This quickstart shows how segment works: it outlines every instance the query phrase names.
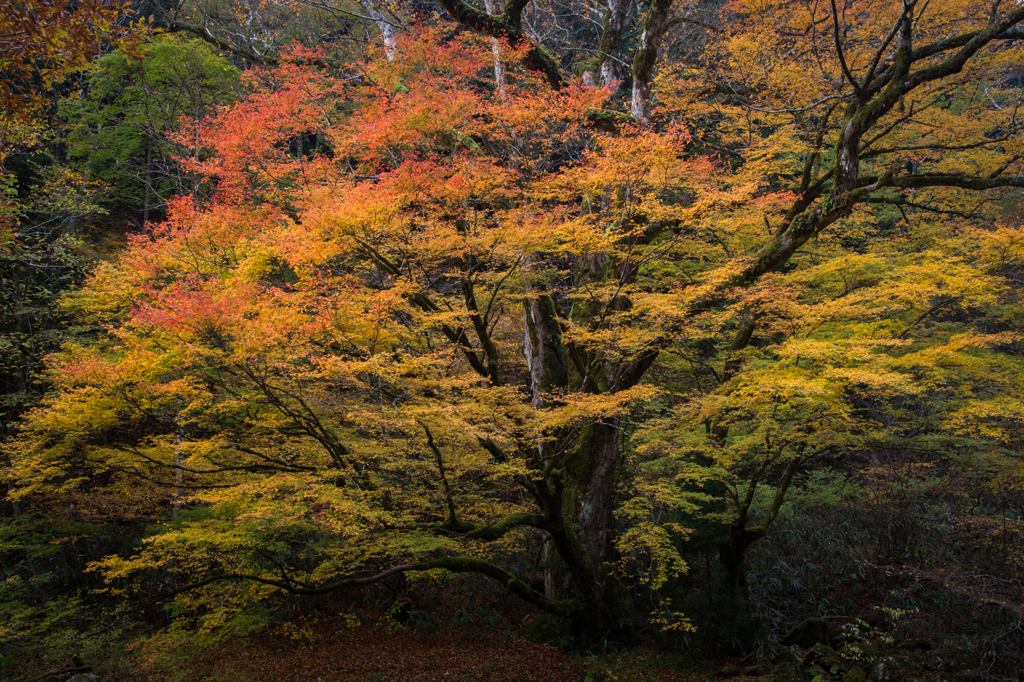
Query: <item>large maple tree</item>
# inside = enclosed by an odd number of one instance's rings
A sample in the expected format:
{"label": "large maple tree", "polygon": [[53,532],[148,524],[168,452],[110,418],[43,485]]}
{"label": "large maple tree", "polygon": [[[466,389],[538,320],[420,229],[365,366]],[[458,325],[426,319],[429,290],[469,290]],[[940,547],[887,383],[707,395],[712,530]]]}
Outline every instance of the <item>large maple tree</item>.
{"label": "large maple tree", "polygon": [[[11,454],[21,495],[72,490],[83,483],[154,508],[169,499],[175,514],[130,557],[111,557],[98,566],[121,585],[158,576],[185,605],[218,605],[215,620],[275,591],[319,594],[409,571],[484,573],[544,612],[567,618],[578,646],[630,636],[635,621],[624,579],[656,589],[686,568],[677,548],[694,483],[714,478],[731,485],[731,516],[722,555],[732,585],[742,591],[744,552],[770,525],[798,468],[814,455],[854,447],[882,428],[862,404],[886,395],[942,401],[933,429],[1007,446],[1019,431],[1011,345],[1014,319],[991,325],[1010,295],[1007,264],[1020,256],[1020,228],[991,225],[1000,208],[978,206],[978,193],[1020,187],[1015,35],[1024,10],[950,2],[916,3],[852,2],[819,15],[802,2],[735,2],[721,11],[735,31],[715,45],[700,69],[663,70],[660,112],[640,109],[632,120],[600,112],[613,91],[563,77],[517,22],[526,3],[509,3],[500,16],[453,4],[451,15],[499,42],[500,82],[495,83],[495,45],[424,29],[334,77],[317,54],[299,50],[273,68],[247,74],[253,95],[183,134],[206,142],[214,153],[191,162],[215,190],[211,200],[180,198],[166,223],[135,239],[122,259],[103,265],[71,305],[108,330],[94,345],[67,348],[52,364],[60,391],[33,416]],[[748,513],[758,483],[772,476],[780,490],[766,518],[753,525]],[[687,627],[666,596],[655,617],[666,627]],[[947,401],[953,366],[971,396],[957,404]],[[541,546],[539,563],[515,561],[527,546]],[[915,229],[903,239],[884,232],[902,220]],[[927,325],[942,311],[959,311],[939,329]],[[640,415],[649,418],[631,445]]]}

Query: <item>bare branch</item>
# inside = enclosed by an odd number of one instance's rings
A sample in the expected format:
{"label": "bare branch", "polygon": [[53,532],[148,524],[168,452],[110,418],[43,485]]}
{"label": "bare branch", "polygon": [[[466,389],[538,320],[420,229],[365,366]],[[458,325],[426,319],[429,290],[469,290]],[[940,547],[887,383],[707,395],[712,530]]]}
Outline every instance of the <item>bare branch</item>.
{"label": "bare branch", "polygon": [[859,98],[861,95],[861,88],[851,72],[846,60],[843,48],[838,16],[838,12],[835,0],[831,0],[832,13],[833,17],[833,29],[835,45],[842,70],[844,75],[853,88]]}

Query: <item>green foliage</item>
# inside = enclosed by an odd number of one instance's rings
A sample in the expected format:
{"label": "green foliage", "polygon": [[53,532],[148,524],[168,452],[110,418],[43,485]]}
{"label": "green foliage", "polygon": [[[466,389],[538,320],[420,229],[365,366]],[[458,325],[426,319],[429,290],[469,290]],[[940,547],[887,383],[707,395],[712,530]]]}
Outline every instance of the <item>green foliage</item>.
{"label": "green foliage", "polygon": [[[805,476],[788,491],[779,512],[780,519],[796,514],[803,514],[837,507],[844,504],[855,503],[865,495],[863,488],[847,473],[827,467],[811,469]],[[757,488],[751,510],[757,519],[768,514],[777,493],[777,487],[770,484],[763,484]]]}
{"label": "green foliage", "polygon": [[0,656],[23,670],[51,665],[69,652],[101,657],[111,661],[121,655],[118,650],[125,634],[134,627],[134,618],[127,606],[97,599],[95,576],[85,571],[89,561],[107,553],[123,550],[123,542],[110,527],[61,517],[50,510],[46,514],[32,513],[0,520],[0,568],[3,578],[0,582]]}
{"label": "green foliage", "polygon": [[172,196],[189,192],[193,186],[191,179],[178,166],[176,157],[198,154],[203,143],[196,141],[190,146],[172,142],[168,135],[180,131],[183,117],[200,119],[235,99],[240,87],[240,71],[202,41],[173,35],[155,36],[133,56],[120,52],[114,52],[97,60],[85,91],[81,97],[63,100],[59,113],[68,122],[67,152],[70,159],[79,162],[92,178],[107,185],[103,202],[107,209],[121,214],[127,210],[134,221],[142,218],[154,220],[165,215],[166,201]]}
{"label": "green foliage", "polygon": [[40,229],[35,234],[23,230],[6,253],[0,251],[0,442],[9,436],[19,416],[42,395],[45,383],[39,375],[44,357],[80,331],[58,307],[59,297],[79,283],[84,275],[85,261],[80,252],[81,244],[77,238],[57,230],[55,239]]}

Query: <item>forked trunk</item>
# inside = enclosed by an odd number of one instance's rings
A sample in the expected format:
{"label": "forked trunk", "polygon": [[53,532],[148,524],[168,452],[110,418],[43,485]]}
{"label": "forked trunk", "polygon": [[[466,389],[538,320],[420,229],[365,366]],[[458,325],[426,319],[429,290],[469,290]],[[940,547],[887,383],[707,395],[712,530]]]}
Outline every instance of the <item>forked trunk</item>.
{"label": "forked trunk", "polygon": [[720,558],[725,573],[727,585],[737,599],[745,602],[748,595],[748,588],[745,570],[745,561],[748,549],[765,534],[758,529],[750,530],[739,524],[730,525],[727,542],[720,549]]}
{"label": "forked trunk", "polygon": [[[619,424],[616,418],[605,418],[585,428],[571,452],[561,456],[567,486],[564,495],[553,498],[550,503],[560,508],[548,510],[557,518],[557,528],[544,547],[546,594],[551,599],[578,598],[581,607],[572,625],[573,647],[589,648],[603,639],[632,640],[629,596],[610,570],[614,555],[614,490],[616,469],[619,459]],[[569,389],[568,355],[553,300],[541,283],[528,281],[524,305],[525,329],[525,352],[530,372],[534,404],[538,409],[551,404],[558,392]],[[537,444],[540,462],[559,455],[550,444],[542,441]]]}

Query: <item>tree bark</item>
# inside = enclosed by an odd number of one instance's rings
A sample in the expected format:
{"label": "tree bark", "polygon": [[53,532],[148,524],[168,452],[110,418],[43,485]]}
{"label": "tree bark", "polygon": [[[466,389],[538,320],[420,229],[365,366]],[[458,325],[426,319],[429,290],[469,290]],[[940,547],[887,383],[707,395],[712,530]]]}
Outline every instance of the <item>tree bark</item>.
{"label": "tree bark", "polygon": [[741,522],[735,522],[729,526],[729,532],[726,543],[722,547],[720,551],[720,560],[726,575],[726,582],[728,587],[739,600],[746,601],[748,594],[748,589],[745,571],[745,560],[747,551],[755,542],[763,537],[764,533],[757,529],[747,529],[745,520]]}
{"label": "tree bark", "polygon": [[561,72],[560,65],[553,55],[527,36],[522,24],[522,14],[530,0],[508,0],[500,14],[493,14],[481,10],[462,0],[438,0],[443,8],[458,22],[471,29],[493,38],[505,39],[514,50],[526,46],[521,58],[522,64],[528,69],[542,74],[553,89],[561,89],[566,82]]}
{"label": "tree bark", "polygon": [[619,418],[602,418],[585,428],[579,439],[578,445],[567,461],[567,468],[572,484],[572,498],[573,520],[579,527],[578,535],[595,569],[598,591],[602,592],[606,579],[607,565],[614,555],[614,493],[615,477],[619,456]]}
{"label": "tree bark", "polygon": [[[565,486],[564,492],[543,500],[547,507],[551,535],[542,551],[545,562],[545,592],[548,599],[565,599],[573,595],[580,601],[581,609],[573,625],[574,645],[585,648],[609,636],[621,641],[624,632],[631,634],[629,596],[610,570],[614,556],[614,488],[619,455],[619,424],[617,418],[603,418],[586,427],[578,437],[575,447],[565,455],[543,440],[538,443],[538,465],[545,466],[552,461],[560,464],[558,486]],[[526,325],[525,351],[530,372],[534,406],[539,409],[556,404],[555,394],[570,389],[568,350],[564,342],[555,304],[544,284],[528,277],[524,309]],[[552,442],[561,441],[568,433],[548,434]]]}
{"label": "tree bark", "polygon": [[397,39],[394,24],[387,19],[377,8],[372,0],[358,0],[360,6],[373,21],[380,32],[385,51],[386,58],[390,62],[394,60],[397,54]]}
{"label": "tree bark", "polygon": [[[534,407],[538,409],[550,403],[547,397],[552,391],[565,390],[568,386],[568,354],[563,342],[554,302],[543,283],[528,281],[524,305],[525,327],[525,353],[530,375]],[[545,459],[542,451],[541,459]]]}
{"label": "tree bark", "polygon": [[598,46],[597,69],[601,85],[607,86],[616,81],[620,82],[624,80],[626,75],[626,70],[621,59],[621,52],[622,38],[631,4],[630,0],[609,0],[605,16],[602,35]]}
{"label": "tree bark", "polygon": [[632,67],[633,85],[631,103],[631,113],[637,119],[643,122],[649,122],[652,109],[652,86],[653,74],[660,46],[669,25],[669,15],[673,0],[651,0],[651,3],[643,19],[640,40],[635,53]]}
{"label": "tree bark", "polygon": [[[501,44],[498,38],[492,37],[491,41],[494,58],[494,73],[496,86],[499,97],[504,98],[505,92],[505,67],[501,55]],[[488,13],[493,14],[499,13],[502,9],[503,0],[485,0],[485,7]]]}

